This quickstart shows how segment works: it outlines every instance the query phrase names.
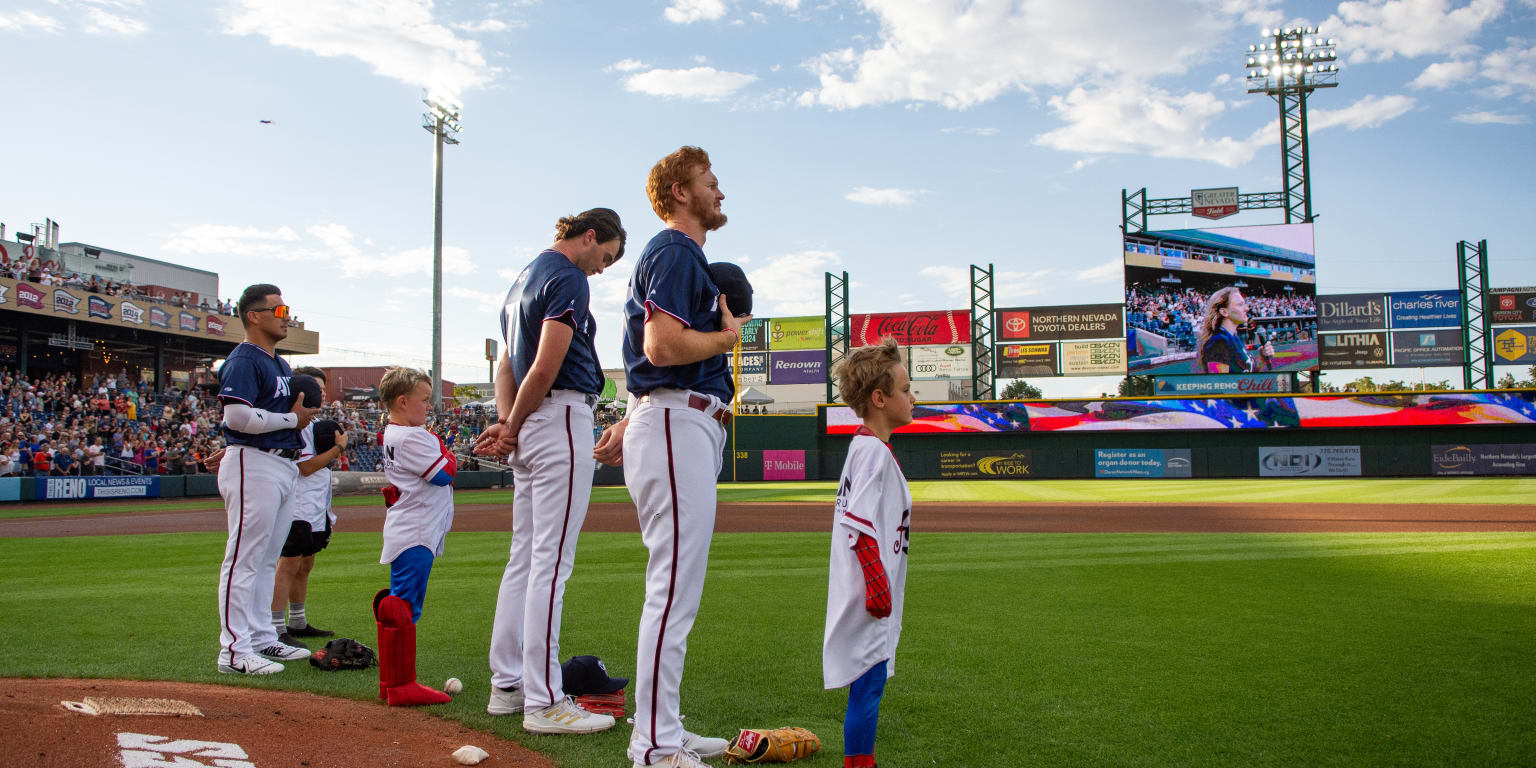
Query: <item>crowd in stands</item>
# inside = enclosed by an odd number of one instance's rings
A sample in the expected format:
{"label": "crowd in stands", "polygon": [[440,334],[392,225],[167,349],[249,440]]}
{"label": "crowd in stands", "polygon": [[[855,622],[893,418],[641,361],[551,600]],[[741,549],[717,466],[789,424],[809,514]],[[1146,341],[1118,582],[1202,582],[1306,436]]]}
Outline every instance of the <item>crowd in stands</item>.
{"label": "crowd in stands", "polygon": [[[1196,329],[1212,292],[1191,287],[1179,289],[1150,290],[1129,285],[1126,290],[1126,319],[1130,326],[1157,334],[1169,340],[1168,352],[1193,351],[1196,343]],[[1273,296],[1257,292],[1250,294],[1246,288],[1243,293],[1248,302],[1250,318],[1260,319],[1316,317],[1316,305],[1313,295],[1283,295]],[[1307,322],[1266,323],[1275,330],[1311,336]]]}

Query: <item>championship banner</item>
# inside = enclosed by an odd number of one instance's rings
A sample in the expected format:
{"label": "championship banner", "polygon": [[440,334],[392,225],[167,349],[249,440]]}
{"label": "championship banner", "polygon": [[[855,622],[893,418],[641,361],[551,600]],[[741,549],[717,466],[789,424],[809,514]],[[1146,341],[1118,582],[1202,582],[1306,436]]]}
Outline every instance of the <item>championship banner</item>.
{"label": "championship banner", "polygon": [[43,500],[145,497],[151,498],[160,496],[160,477],[124,476],[93,477],[56,477],[36,479],[36,498]]}
{"label": "championship banner", "polygon": [[768,318],[755,318],[740,327],[740,344],[743,352],[766,352],[768,348],[768,341],[767,328]]}
{"label": "championship banner", "polygon": [[1126,335],[1124,309],[1121,304],[1094,304],[1001,309],[996,311],[994,329],[1000,341],[1028,340],[1034,342],[1069,340],[1118,338],[1123,340]]}
{"label": "championship banner", "polygon": [[856,314],[851,316],[850,348],[880,344],[883,337],[890,336],[901,346],[945,345],[970,344],[970,310],[947,310],[940,311],[874,314]]}
{"label": "championship banner", "polygon": [[739,381],[742,386],[759,386],[768,384],[767,368],[769,352],[743,352],[741,356],[741,368]]}
{"label": "championship banner", "polygon": [[1397,329],[1461,326],[1461,297],[1458,291],[1446,290],[1388,294],[1390,313],[1390,328]]}
{"label": "championship banner", "polygon": [[806,316],[808,317],[772,318],[768,321],[768,337],[769,349],[776,352],[790,350],[826,350],[825,320],[824,316]]}
{"label": "championship banner", "polygon": [[914,380],[924,380],[962,378],[969,379],[973,374],[971,347],[966,345],[929,346],[916,346],[905,349],[910,349],[910,378]]}
{"label": "championship banner", "polygon": [[939,463],[939,478],[947,478],[1013,479],[1029,477],[1033,454],[1028,450],[1004,452],[966,451],[940,451],[938,455]]}
{"label": "championship banner", "polygon": [[1494,324],[1508,324],[1536,322],[1536,287],[1492,289],[1486,297],[1486,311]]}
{"label": "championship banner", "polygon": [[1465,360],[1461,329],[1439,329],[1435,330],[1421,330],[1391,331],[1394,367],[1461,366]]}
{"label": "championship banner", "polygon": [[1001,379],[1053,376],[1057,375],[1056,357],[1057,349],[1055,344],[999,344],[995,349],[994,365],[995,377]]}
{"label": "championship banner", "polygon": [[1159,395],[1242,394],[1270,394],[1291,392],[1292,377],[1285,373],[1268,373],[1264,374],[1220,374],[1159,377],[1155,379],[1154,394]]}
{"label": "championship banner", "polygon": [[1432,446],[1432,474],[1440,476],[1491,475],[1536,475],[1536,444],[1525,443],[1521,444],[1441,445]]}
{"label": "championship banner", "polygon": [[818,384],[826,382],[826,353],[824,349],[810,349],[806,350],[768,353],[769,366],[768,375],[768,383],[773,385],[790,384]]}
{"label": "championship banner", "polygon": [[1377,368],[1388,368],[1386,345],[1386,333],[1382,331],[1358,333],[1319,333],[1320,345],[1320,364],[1323,369]]}
{"label": "championship banner", "polygon": [[1381,329],[1386,327],[1386,302],[1384,294],[1339,294],[1335,295],[1317,295],[1316,300],[1318,314],[1317,325],[1318,331],[1338,331],[1364,329]]}
{"label": "championship banner", "polygon": [[1192,462],[1190,449],[1095,449],[1095,478],[1188,478],[1192,476]]}
{"label": "championship banner", "polygon": [[1123,339],[1114,341],[1062,342],[1060,351],[1062,376],[1124,375],[1126,371],[1125,341]]}
{"label": "championship banner", "polygon": [[1261,477],[1361,477],[1361,448],[1357,445],[1341,446],[1307,446],[1259,447],[1259,473]]}
{"label": "championship banner", "polygon": [[1536,363],[1536,326],[1513,327],[1495,330],[1492,346],[1496,364],[1529,364]]}

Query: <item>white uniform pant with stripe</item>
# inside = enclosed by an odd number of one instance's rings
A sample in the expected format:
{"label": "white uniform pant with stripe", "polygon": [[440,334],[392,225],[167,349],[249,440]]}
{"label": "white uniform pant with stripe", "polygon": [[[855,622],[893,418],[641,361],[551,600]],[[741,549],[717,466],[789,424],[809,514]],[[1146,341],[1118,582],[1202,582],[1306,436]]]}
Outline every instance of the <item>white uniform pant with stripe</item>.
{"label": "white uniform pant with stripe", "polygon": [[726,431],[702,411],[644,402],[635,409],[624,436],[623,461],[626,484],[637,509],[642,538],[649,551],[645,596],[638,633],[635,687],[636,712],[628,752],[632,761],[651,765],[682,749],[683,729],[679,712],[680,692],[688,637],[699,607],[716,513],[716,482],[721,466]]}
{"label": "white uniform pant with stripe", "polygon": [[508,461],[514,472],[513,532],[509,559],[503,574],[498,595],[489,656],[493,684],[502,688],[521,685],[526,711],[542,708],[564,698],[559,640],[564,590],[572,569],[578,536],[587,514],[593,478],[594,414],[581,396],[559,390],[528,417],[519,432],[517,450]]}
{"label": "white uniform pant with stripe", "polygon": [[295,462],[257,449],[230,444],[218,468],[218,484],[227,512],[228,536],[218,584],[218,607],[220,622],[219,664],[227,664],[277,642],[277,634],[270,617],[276,565],[292,521],[299,473]]}

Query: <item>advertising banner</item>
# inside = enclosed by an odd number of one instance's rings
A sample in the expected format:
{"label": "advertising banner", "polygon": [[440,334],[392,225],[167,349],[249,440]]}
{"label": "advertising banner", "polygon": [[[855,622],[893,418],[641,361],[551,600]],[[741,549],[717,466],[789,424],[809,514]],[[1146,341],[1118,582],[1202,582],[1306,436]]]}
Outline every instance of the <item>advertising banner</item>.
{"label": "advertising banner", "polygon": [[1337,331],[1386,328],[1386,298],[1383,293],[1367,294],[1342,294],[1320,295],[1316,298],[1318,312],[1317,325],[1318,331]]}
{"label": "advertising banner", "polygon": [[1536,322],[1536,287],[1492,289],[1486,298],[1486,312],[1491,318],[1491,322],[1497,324],[1508,324]]}
{"label": "advertising banner", "polygon": [[1452,329],[1392,331],[1393,365],[1399,367],[1459,366],[1464,362],[1462,330]]}
{"label": "advertising banner", "polygon": [[1388,295],[1390,314],[1390,326],[1395,329],[1461,326],[1461,300],[1459,291],[1444,290],[1436,291],[1393,293]]}
{"label": "advertising banner", "polygon": [[1005,344],[997,346],[994,359],[995,378],[1002,379],[1053,376],[1057,375],[1056,357],[1057,345],[1048,343],[1042,344]]}
{"label": "advertising banner", "polygon": [[917,380],[960,378],[970,378],[972,374],[972,357],[970,344],[964,345],[920,346],[910,347],[910,379]]}
{"label": "advertising banner", "polygon": [[768,383],[773,385],[792,384],[816,384],[825,383],[826,379],[825,363],[826,355],[824,348],[797,351],[768,353],[769,360]]}
{"label": "advertising banner", "polygon": [[769,349],[773,351],[796,350],[825,350],[826,345],[825,328],[825,318],[821,316],[806,316],[808,317],[770,318],[768,322]]}
{"label": "advertising banner", "polygon": [[1536,364],[1536,326],[1523,326],[1513,328],[1495,329],[1493,341],[1494,364]]}
{"label": "advertising banner", "polygon": [[159,477],[122,476],[94,477],[62,477],[36,478],[36,499],[44,500],[143,497],[159,497]]}
{"label": "advertising banner", "polygon": [[1388,367],[1385,338],[1387,334],[1383,331],[1375,332],[1345,333],[1320,333],[1320,361],[1322,369],[1379,368]]}
{"label": "advertising banner", "polygon": [[902,346],[970,344],[970,310],[954,310],[876,314],[856,314],[851,316],[850,347],[877,345],[885,335],[892,337]]}
{"label": "advertising banner", "polygon": [[764,480],[804,480],[806,476],[806,458],[804,450],[764,450],[763,455],[762,475]]}
{"label": "advertising banner", "polygon": [[1442,445],[1432,446],[1432,474],[1445,476],[1460,475],[1536,475],[1536,444],[1523,443],[1517,444]]}
{"label": "advertising banner", "polygon": [[1261,477],[1357,477],[1361,475],[1361,448],[1357,445],[1340,446],[1309,446],[1259,447],[1259,469]]}
{"label": "advertising banner", "polygon": [[1095,449],[1095,478],[1191,478],[1192,459],[1190,449]]}
{"label": "advertising banner", "polygon": [[767,371],[768,353],[764,352],[742,352],[741,359],[740,384],[744,387],[749,386],[766,385],[768,381]]}
{"label": "advertising banner", "polygon": [[1029,477],[1032,463],[1032,456],[1029,450],[1002,452],[968,451],[939,451],[939,477],[944,478],[1016,479]]}
{"label": "advertising banner", "polygon": [[1155,378],[1155,395],[1244,394],[1270,394],[1291,392],[1292,376],[1284,373],[1268,373],[1264,374],[1225,374],[1160,377]]}
{"label": "advertising banner", "polygon": [[20,500],[22,478],[12,477],[7,478],[0,478],[0,502],[9,501],[16,501]]}
{"label": "advertising banner", "polygon": [[740,344],[743,352],[764,352],[768,350],[768,339],[767,328],[768,318],[754,318],[740,328]]}
{"label": "advertising banner", "polygon": [[995,312],[995,331],[1000,341],[1026,340],[1035,342],[1088,339],[1125,338],[1124,308],[1117,303],[1000,309]]}
{"label": "advertising banner", "polygon": [[1126,371],[1125,343],[1123,339],[1113,341],[1063,342],[1060,351],[1062,376],[1124,375]]}
{"label": "advertising banner", "polygon": [[1196,217],[1210,219],[1218,219],[1235,214],[1239,209],[1239,187],[1234,187],[1194,189],[1191,192],[1191,214]]}

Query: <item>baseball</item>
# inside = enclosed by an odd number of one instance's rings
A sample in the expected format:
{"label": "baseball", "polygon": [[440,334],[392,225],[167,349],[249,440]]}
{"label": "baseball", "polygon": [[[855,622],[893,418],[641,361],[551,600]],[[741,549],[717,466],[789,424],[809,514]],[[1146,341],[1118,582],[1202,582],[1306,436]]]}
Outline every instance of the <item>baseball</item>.
{"label": "baseball", "polygon": [[450,677],[445,683],[443,688],[446,693],[450,694],[457,694],[463,690],[463,684],[457,677]]}

